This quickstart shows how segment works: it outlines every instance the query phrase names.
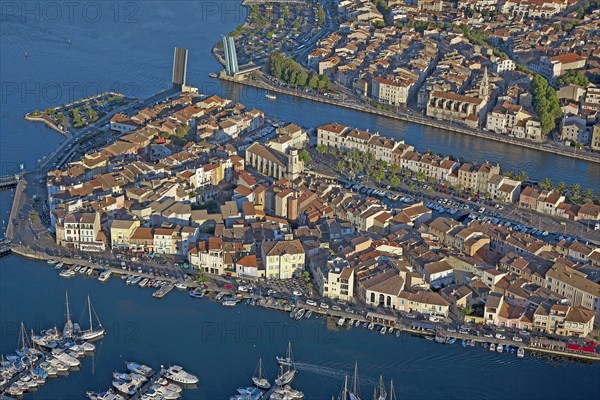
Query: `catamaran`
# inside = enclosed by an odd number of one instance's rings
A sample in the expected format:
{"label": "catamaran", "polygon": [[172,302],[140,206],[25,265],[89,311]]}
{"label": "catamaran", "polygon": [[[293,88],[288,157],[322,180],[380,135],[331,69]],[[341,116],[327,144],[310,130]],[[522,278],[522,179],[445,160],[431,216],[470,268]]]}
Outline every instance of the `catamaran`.
{"label": "catamaran", "polygon": [[275,382],[277,386],[283,386],[289,384],[294,378],[296,373],[296,369],[294,364],[292,351],[291,344],[289,341],[287,354],[285,358],[277,357],[277,359],[281,366],[279,375]]}
{"label": "catamaran", "polygon": [[[89,318],[89,325],[90,323],[89,329],[81,331],[81,338],[87,341],[92,341],[97,340],[101,338],[105,335],[105,330],[102,326],[97,314],[91,303],[89,296],[87,298],[87,302]],[[97,321],[98,326],[94,328],[92,316],[92,310]]]}
{"label": "catamaran", "polygon": [[252,378],[254,385],[261,389],[268,390],[271,386],[264,372],[262,365],[262,359],[259,359],[259,363],[253,377]]}

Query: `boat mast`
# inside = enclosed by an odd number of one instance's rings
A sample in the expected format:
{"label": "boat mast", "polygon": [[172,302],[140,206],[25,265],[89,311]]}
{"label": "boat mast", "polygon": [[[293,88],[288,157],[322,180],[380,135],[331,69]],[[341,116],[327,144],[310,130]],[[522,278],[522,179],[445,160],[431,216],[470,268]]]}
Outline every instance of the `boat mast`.
{"label": "boat mast", "polygon": [[379,399],[381,400],[385,400],[387,396],[387,394],[385,388],[385,384],[382,375],[380,375],[379,394]]}
{"label": "boat mast", "polygon": [[89,296],[89,294],[87,298],[88,304],[89,317],[90,325],[90,332],[94,331],[93,330],[92,319],[91,308],[91,304]]}
{"label": "boat mast", "polygon": [[391,379],[390,388],[390,400],[396,400],[396,397],[393,385],[393,379]]}
{"label": "boat mast", "polygon": [[67,323],[71,322],[70,315],[69,306],[68,297],[68,293],[66,290],[66,315]]}
{"label": "boat mast", "polygon": [[353,393],[357,398],[359,397],[358,392],[358,370],[357,361],[355,361],[355,366],[353,380]]}

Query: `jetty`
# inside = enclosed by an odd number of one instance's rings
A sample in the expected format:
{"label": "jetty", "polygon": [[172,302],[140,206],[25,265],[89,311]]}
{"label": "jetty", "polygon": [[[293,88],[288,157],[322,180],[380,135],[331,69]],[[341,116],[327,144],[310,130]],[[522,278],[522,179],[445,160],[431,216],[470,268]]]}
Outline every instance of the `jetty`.
{"label": "jetty", "polygon": [[0,190],[10,189],[15,187],[18,185],[20,177],[17,175],[13,176],[9,176],[0,178]]}

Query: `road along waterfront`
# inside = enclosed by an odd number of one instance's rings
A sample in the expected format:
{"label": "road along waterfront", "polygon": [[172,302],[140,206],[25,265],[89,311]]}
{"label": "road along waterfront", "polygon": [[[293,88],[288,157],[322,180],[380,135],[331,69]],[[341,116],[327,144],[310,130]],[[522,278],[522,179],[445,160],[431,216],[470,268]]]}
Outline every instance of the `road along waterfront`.
{"label": "road along waterfront", "polygon": [[[463,348],[459,345],[439,345],[411,335],[381,335],[363,328],[338,329],[334,320],[316,319],[291,320],[287,314],[250,306],[225,307],[213,301],[191,299],[185,292],[175,291],[159,301],[152,298],[150,291],[126,286],[118,279],[112,279],[103,285],[93,278],[79,277],[69,280],[59,278],[54,269],[44,262],[28,260],[14,255],[2,258],[0,272],[0,309],[4,318],[0,350],[3,354],[14,349],[19,332],[12,328],[23,321],[34,329],[52,326],[64,318],[64,291],[68,289],[70,301],[75,310],[80,310],[88,293],[93,295],[95,308],[107,331],[107,337],[98,342],[95,356],[83,360],[81,370],[66,382],[49,381],[40,393],[44,398],[81,399],[86,390],[103,388],[114,370],[122,369],[124,360],[137,360],[151,366],[169,362],[179,363],[199,376],[198,390],[183,394],[185,398],[224,398],[239,386],[248,385],[258,359],[262,356],[267,375],[272,380],[276,373],[275,356],[284,354],[288,340],[292,341],[299,372],[293,386],[305,393],[306,398],[327,399],[339,392],[345,374],[351,374],[354,362],[358,361],[362,394],[371,393],[373,385],[381,373],[387,381],[393,377],[398,396],[409,399],[447,398],[450,391],[454,398],[543,398],[547,399],[582,398],[597,398],[600,394],[598,386],[593,383],[600,372],[600,362],[589,365],[566,360],[555,361],[545,358],[518,358],[513,354],[490,352],[481,347]],[[28,287],[28,295],[23,297],[23,281]]]}
{"label": "road along waterfront", "polygon": [[[349,108],[356,111],[373,114],[406,122],[463,134],[525,148],[561,156],[568,157],[595,163],[600,163],[600,155],[589,152],[581,152],[577,153],[576,148],[572,151],[564,148],[537,143],[510,137],[503,135],[491,133],[480,130],[471,129],[454,124],[441,122],[428,117],[422,118],[405,113],[396,113],[378,109],[362,104],[347,101],[337,100],[323,96],[311,94],[300,90],[295,90],[286,88],[279,85],[272,85],[260,80],[242,79],[236,79],[225,74],[220,74],[219,79],[270,91],[328,104],[339,107]],[[345,124],[341,120],[340,123]]]}

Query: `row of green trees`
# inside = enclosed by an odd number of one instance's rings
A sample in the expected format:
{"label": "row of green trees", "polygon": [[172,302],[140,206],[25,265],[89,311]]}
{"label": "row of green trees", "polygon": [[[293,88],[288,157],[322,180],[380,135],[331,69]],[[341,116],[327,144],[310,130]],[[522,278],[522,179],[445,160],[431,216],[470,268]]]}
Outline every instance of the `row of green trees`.
{"label": "row of green trees", "polygon": [[545,78],[538,74],[535,74],[532,80],[532,88],[534,109],[540,119],[542,134],[547,136],[556,126],[556,119],[562,117],[562,112],[555,89],[550,86]]}
{"label": "row of green trees", "polygon": [[293,87],[298,87],[303,88],[307,87],[312,90],[323,89],[329,89],[331,85],[329,78],[325,75],[312,74],[308,72],[298,63],[291,58],[285,57],[279,52],[272,52],[268,58],[268,66],[270,75],[277,79]]}
{"label": "row of green trees", "polygon": [[560,87],[566,86],[572,84],[578,85],[587,88],[590,82],[586,76],[580,71],[571,70],[568,71],[558,79],[558,83]]}
{"label": "row of green trees", "polygon": [[582,191],[580,183],[575,183],[569,186],[567,186],[565,182],[560,182],[557,184],[553,184],[550,178],[545,178],[539,185],[540,189],[549,191],[552,190],[562,195],[565,195],[570,202],[576,204],[582,204],[592,202],[600,205],[600,194],[595,195],[592,188],[587,188]]}
{"label": "row of green trees", "polygon": [[[389,180],[391,186],[395,187],[400,185],[401,181],[400,176],[409,175],[423,182],[428,181],[426,174],[422,172],[414,173],[407,171],[402,171],[399,165],[395,163],[387,163],[381,160],[376,160],[374,155],[369,152],[361,152],[355,149],[351,150],[342,150],[328,147],[320,144],[316,149],[319,154],[329,154],[335,156],[338,160],[335,166],[336,170],[343,173],[350,171],[357,175],[364,174],[379,183],[386,178]],[[555,185],[547,178],[539,184],[540,189],[549,191],[552,190],[566,196],[567,200],[574,204],[582,204],[591,202],[600,205],[600,193],[596,194],[592,188],[581,189],[581,185],[577,183],[567,186],[565,182],[561,182]],[[524,181],[529,179],[525,171],[514,173],[508,171],[502,173],[513,179]],[[462,190],[461,186],[457,185],[457,189]]]}

